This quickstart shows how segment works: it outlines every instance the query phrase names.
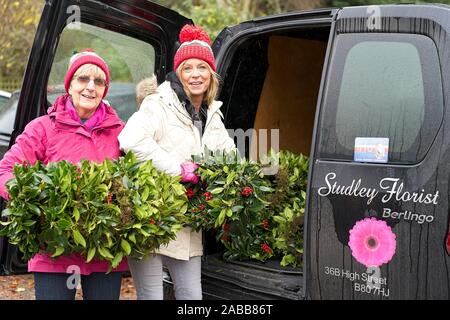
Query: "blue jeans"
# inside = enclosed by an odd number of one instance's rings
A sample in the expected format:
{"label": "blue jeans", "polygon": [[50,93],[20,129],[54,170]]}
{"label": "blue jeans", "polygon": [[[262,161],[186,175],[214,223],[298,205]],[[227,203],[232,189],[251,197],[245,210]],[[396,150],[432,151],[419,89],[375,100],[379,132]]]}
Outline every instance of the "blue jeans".
{"label": "blue jeans", "polygon": [[[57,273],[35,272],[34,276],[35,294],[36,300],[74,300],[76,293],[76,283],[71,279],[74,279],[74,274],[68,273]],[[81,284],[84,300],[118,300],[120,296],[121,283],[122,279],[122,272],[112,272],[108,274],[97,272],[89,275],[80,275]]]}

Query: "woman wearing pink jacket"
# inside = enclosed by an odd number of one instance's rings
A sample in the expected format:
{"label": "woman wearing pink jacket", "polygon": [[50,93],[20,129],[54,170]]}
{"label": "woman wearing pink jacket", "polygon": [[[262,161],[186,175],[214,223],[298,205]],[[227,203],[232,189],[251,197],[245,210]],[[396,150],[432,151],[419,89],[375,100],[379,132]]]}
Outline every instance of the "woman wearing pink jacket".
{"label": "woman wearing pink jacket", "polygon": [[[0,162],[0,195],[6,199],[10,198],[4,184],[13,177],[13,168],[16,163],[28,162],[32,164],[39,160],[45,163],[66,160],[74,164],[83,159],[100,162],[106,159],[116,159],[121,155],[117,138],[124,125],[113,109],[102,101],[107,93],[110,80],[108,66],[102,58],[93,52],[85,51],[72,56],[64,82],[67,94],[60,96],[48,110],[46,115],[37,118],[30,122],[11,148]],[[86,259],[78,254],[53,258],[48,254],[36,254],[28,263],[28,271],[34,273],[36,299],[74,299],[76,291],[73,284],[73,272],[79,273],[84,299],[119,299],[122,273],[129,268],[125,259],[111,273],[107,274],[108,262],[96,260],[86,263]]]}

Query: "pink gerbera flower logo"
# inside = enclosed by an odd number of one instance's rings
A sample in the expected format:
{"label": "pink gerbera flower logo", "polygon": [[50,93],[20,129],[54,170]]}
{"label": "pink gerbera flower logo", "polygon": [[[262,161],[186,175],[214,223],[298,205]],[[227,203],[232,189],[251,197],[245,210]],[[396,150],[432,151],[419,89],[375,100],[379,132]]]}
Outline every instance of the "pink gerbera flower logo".
{"label": "pink gerbera flower logo", "polygon": [[363,264],[367,267],[377,267],[390,261],[395,253],[396,247],[396,236],[392,231],[385,221],[378,220],[375,218],[365,218],[365,219],[358,221],[350,231],[349,244],[353,257],[359,262]]}

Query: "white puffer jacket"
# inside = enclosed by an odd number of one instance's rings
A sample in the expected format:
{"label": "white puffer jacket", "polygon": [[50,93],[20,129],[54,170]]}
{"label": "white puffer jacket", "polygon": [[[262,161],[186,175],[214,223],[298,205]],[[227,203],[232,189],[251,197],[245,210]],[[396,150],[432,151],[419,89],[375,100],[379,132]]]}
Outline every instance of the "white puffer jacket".
{"label": "white puffer jacket", "polygon": [[[181,104],[175,92],[171,87],[170,82],[166,81],[159,86],[155,92],[144,99],[139,110],[130,117],[118,138],[122,150],[126,152],[132,150],[140,161],[151,160],[156,168],[171,175],[181,175],[180,163],[191,160],[191,154],[201,154],[205,146],[211,150],[224,150],[229,151],[235,149],[234,141],[229,136],[222,121],[223,116],[219,109],[223,102],[215,101],[208,107],[207,116],[204,132],[202,138],[193,123],[189,114]],[[186,260],[193,256],[201,256],[203,253],[201,233],[192,231],[188,226],[178,232],[176,239],[167,245],[159,248],[158,253],[177,259]]]}

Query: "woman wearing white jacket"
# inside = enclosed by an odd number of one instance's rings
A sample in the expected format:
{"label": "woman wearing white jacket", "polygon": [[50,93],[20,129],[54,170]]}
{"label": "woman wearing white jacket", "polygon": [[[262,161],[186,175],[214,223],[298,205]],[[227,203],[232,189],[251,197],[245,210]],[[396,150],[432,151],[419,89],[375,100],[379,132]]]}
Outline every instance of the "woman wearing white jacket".
{"label": "woman wearing white jacket", "polygon": [[[180,32],[180,40],[181,44],[174,57],[174,71],[168,74],[164,83],[157,87],[155,77],[139,87],[151,93],[143,99],[138,112],[132,115],[119,136],[120,147],[124,152],[133,151],[139,160],[151,160],[156,168],[171,175],[181,175],[181,165],[191,159],[191,155],[200,154],[204,149],[229,151],[235,149],[234,141],[229,136],[222,121],[221,102],[214,100],[218,91],[219,83],[215,68],[215,62],[208,35],[202,28],[185,25]],[[163,299],[162,263],[167,266],[173,281],[176,299],[202,299],[201,278],[201,258],[203,250],[201,233],[194,231],[185,226],[168,245],[160,247],[157,252],[144,260],[129,259],[129,265],[137,290],[137,299]]]}

